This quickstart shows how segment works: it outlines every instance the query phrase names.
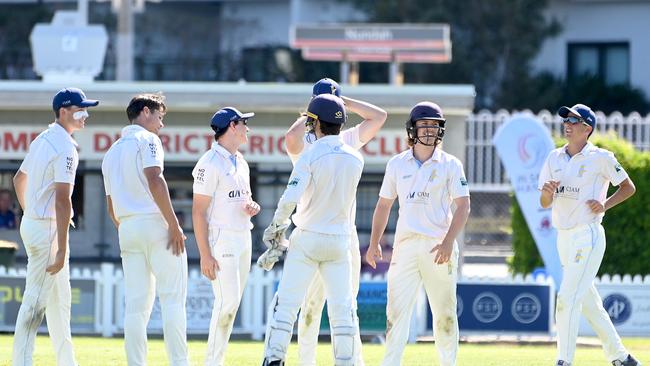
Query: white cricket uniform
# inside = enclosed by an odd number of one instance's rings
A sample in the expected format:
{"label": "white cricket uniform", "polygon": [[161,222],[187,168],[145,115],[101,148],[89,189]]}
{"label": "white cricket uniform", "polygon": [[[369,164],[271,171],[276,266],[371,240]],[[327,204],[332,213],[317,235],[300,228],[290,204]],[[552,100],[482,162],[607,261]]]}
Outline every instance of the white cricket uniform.
{"label": "white cricket uniform", "polygon": [[391,262],[388,272],[386,351],[382,365],[389,366],[400,365],[404,348],[407,342],[411,317],[419,289],[424,286],[433,315],[435,342],[441,366],[456,365],[459,332],[456,311],[456,294],[458,255],[458,246],[456,242],[449,262],[437,265],[434,261],[437,252],[431,253],[431,249],[442,242],[449,229],[453,217],[451,207],[454,199],[470,195],[462,164],[458,159],[437,148],[430,159],[420,164],[414,156],[411,148],[395,156],[387,163],[386,170],[379,196],[388,199],[399,199],[399,211]]}
{"label": "white cricket uniform", "polygon": [[288,202],[298,203],[296,213],[292,218],[296,228],[291,234],[289,248],[271,318],[267,326],[265,345],[265,357],[276,359],[285,359],[287,348],[291,338],[294,323],[308,287],[317,272],[323,278],[332,333],[335,365],[354,365],[358,351],[353,338],[358,334],[358,327],[354,319],[350,277],[351,268],[349,242],[354,229],[351,219],[357,187],[363,168],[363,159],[359,152],[344,143],[339,136],[325,136],[314,142],[312,148],[302,154],[295,165],[287,187],[277,206],[281,207]]}
{"label": "white cricket uniform", "polygon": [[60,124],[53,123],[30,144],[29,150],[19,169],[27,176],[27,185],[25,195],[25,210],[20,227],[20,232],[28,258],[25,290],[19,312],[17,316],[13,347],[13,366],[28,366],[33,364],[32,356],[36,334],[45,314],[47,321],[47,326],[56,356],[58,366],[76,365],[70,329],[71,291],[69,276],[69,245],[63,268],[53,276],[46,272],[47,266],[54,262],[58,248],[55,206],[55,183],[66,183],[74,186],[78,161],[77,144]]}
{"label": "white cricket uniform", "polygon": [[588,142],[581,152],[572,157],[567,154],[566,146],[550,151],[539,177],[539,190],[548,180],[558,180],[560,185],[556,191],[552,205],[552,224],[558,231],[557,247],[560,260],[563,267],[563,278],[557,298],[556,311],[556,322],[558,338],[558,360],[573,362],[581,312],[589,322],[603,343],[604,352],[610,361],[626,358],[628,353],[624,347],[607,313],[603,308],[602,301],[593,283],[603,257],[606,245],[605,233],[601,224],[604,214],[594,214],[585,202],[594,199],[604,204],[607,197],[607,189],[610,182],[614,185],[618,185],[629,177],[611,152],[597,147]]}
{"label": "white cricket uniform", "polygon": [[[298,327],[298,347],[300,366],[316,366],[316,352],[323,308],[325,304],[325,290],[323,281],[320,275],[316,274],[308,289],[299,314]],[[358,237],[355,224],[356,210],[356,200],[355,200],[351,217],[351,223],[354,228],[350,242],[350,252],[352,261],[351,282],[355,320],[358,325],[356,298],[359,290],[360,270],[361,262]],[[350,146],[358,151],[366,144],[359,139],[359,125],[340,132],[341,138],[346,145]],[[312,146],[312,141],[307,139],[305,134],[303,149],[299,154],[288,154],[294,166],[300,156]],[[362,347],[360,335],[355,338],[355,346],[359,349],[356,366],[363,366]]]}
{"label": "white cricket uniform", "polygon": [[215,298],[209,332],[207,355],[205,362],[206,366],[223,366],[228,342],[250,269],[252,248],[251,239],[251,231],[253,227],[250,217],[244,211],[245,205],[252,200],[251,196],[249,168],[241,153],[231,154],[217,142],[213,142],[211,149],[202,156],[196,165],[192,174],[194,178],[193,193],[212,197],[207,214],[209,227],[208,232],[210,249],[213,257],[218,261],[220,269],[215,280],[211,282]]}
{"label": "white cricket uniform", "polygon": [[168,226],[153,198],[144,172],[144,168],[155,167],[163,169],[164,151],[159,137],[136,124],[123,127],[121,137],[110,148],[103,159],[102,170],[106,194],[111,197],[113,209],[119,223],[118,233],[124,276],[125,302],[124,329],[126,356],[129,365],[146,365],[147,357],[147,326],[156,294],[158,293],[162,313],[164,338],[168,359],[171,366],[189,364],[186,341],[186,310],[185,306],[187,286],[187,262],[186,251],[176,257],[167,246],[169,241]]}

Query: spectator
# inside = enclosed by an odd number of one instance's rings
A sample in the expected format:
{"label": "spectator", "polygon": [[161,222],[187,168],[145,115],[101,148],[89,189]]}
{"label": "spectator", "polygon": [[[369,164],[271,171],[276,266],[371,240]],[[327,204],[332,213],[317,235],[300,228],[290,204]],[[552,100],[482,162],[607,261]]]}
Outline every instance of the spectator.
{"label": "spectator", "polygon": [[13,196],[9,190],[4,189],[0,191],[0,229],[16,229],[17,225],[17,221],[16,216],[13,210],[14,205]]}

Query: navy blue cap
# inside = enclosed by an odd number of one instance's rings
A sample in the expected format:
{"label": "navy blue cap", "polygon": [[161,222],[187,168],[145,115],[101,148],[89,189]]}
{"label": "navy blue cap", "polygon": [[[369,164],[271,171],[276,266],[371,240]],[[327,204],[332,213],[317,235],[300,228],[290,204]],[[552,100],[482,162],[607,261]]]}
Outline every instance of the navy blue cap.
{"label": "navy blue cap", "polygon": [[328,78],[323,78],[314,84],[312,92],[312,97],[323,94],[331,94],[335,95],[340,98],[341,94],[341,89],[338,83],[332,79]]}
{"label": "navy blue cap", "polygon": [[418,120],[432,120],[445,121],[445,119],[441,108],[437,104],[432,102],[425,101],[417,104],[413,107],[410,113],[410,121],[414,122]]}
{"label": "navy blue cap", "polygon": [[239,120],[248,119],[254,116],[255,114],[251,112],[249,113],[242,113],[234,107],[225,107],[216,112],[211,119],[211,126],[221,129],[229,126],[230,122],[234,122]]}
{"label": "navy blue cap", "polygon": [[70,87],[62,89],[54,96],[52,104],[54,112],[55,110],[56,112],[59,108],[64,107],[76,106],[81,107],[93,107],[98,105],[100,101],[96,100],[87,99],[83,91],[78,88]]}
{"label": "navy blue cap", "polygon": [[344,104],[342,99],[332,94],[322,94],[313,98],[309,104],[307,110],[307,116],[322,121],[335,124],[343,124],[347,121],[347,116]]}
{"label": "navy blue cap", "polygon": [[596,116],[594,112],[593,112],[591,108],[583,104],[577,104],[572,107],[562,106],[558,111],[558,115],[563,118],[565,118],[571,113],[581,117],[582,119],[594,129],[596,125]]}

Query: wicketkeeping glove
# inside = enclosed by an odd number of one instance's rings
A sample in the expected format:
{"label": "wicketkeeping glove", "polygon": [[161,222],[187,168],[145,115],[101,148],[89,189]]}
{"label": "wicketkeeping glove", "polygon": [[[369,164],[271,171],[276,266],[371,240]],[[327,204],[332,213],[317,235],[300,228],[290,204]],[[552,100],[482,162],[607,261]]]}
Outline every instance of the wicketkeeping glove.
{"label": "wicketkeeping glove", "polygon": [[281,246],[288,247],[287,239],[285,237],[285,233],[288,228],[291,220],[287,219],[281,222],[273,222],[264,230],[263,237],[263,241],[266,247],[270,249],[274,247]]}
{"label": "wicketkeeping glove", "polygon": [[271,270],[276,262],[282,257],[287,250],[287,247],[279,245],[281,246],[273,247],[268,249],[258,258],[257,262],[258,266],[259,266],[267,271]]}

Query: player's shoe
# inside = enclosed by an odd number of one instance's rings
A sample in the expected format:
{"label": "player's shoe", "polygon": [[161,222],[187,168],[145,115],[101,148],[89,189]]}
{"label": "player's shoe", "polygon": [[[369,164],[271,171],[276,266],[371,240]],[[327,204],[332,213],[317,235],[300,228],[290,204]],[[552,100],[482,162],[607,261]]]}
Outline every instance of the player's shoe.
{"label": "player's shoe", "polygon": [[264,360],[262,366],[283,366],[285,365],[284,360],[271,360],[267,358],[265,359]]}
{"label": "player's shoe", "polygon": [[629,353],[626,359],[622,361],[620,360],[616,360],[612,361],[612,365],[617,366],[641,366],[641,363],[637,360],[630,354]]}
{"label": "player's shoe", "polygon": [[570,366],[571,364],[569,362],[561,360],[558,360],[556,364],[554,365],[557,366]]}

